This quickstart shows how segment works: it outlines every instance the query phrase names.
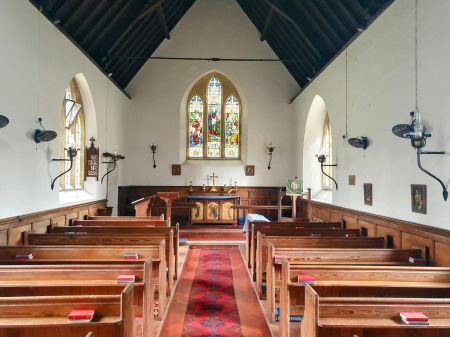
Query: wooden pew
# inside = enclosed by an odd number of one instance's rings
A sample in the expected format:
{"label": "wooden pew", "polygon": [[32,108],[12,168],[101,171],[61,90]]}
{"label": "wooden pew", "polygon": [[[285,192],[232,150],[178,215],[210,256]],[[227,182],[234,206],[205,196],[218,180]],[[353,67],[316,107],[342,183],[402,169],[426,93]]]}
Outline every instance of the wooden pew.
{"label": "wooden pew", "polygon": [[[352,236],[360,236],[361,232],[359,229],[328,228],[294,228],[290,229],[278,228],[260,228],[256,230],[256,237],[251,244],[254,248],[251,248],[250,255],[250,265],[251,275],[256,276],[257,270],[257,256],[262,252],[262,254],[266,254],[266,247],[262,247],[262,250],[258,251],[258,235],[261,235],[273,237],[277,236],[282,237],[287,237],[314,236],[319,237],[323,236],[332,237],[337,236],[341,237]],[[262,267],[265,268],[265,265]]]}
{"label": "wooden pew", "polygon": [[257,237],[256,271],[256,289],[258,294],[261,294],[261,289],[263,277],[263,274],[267,265],[267,248],[270,243],[278,247],[319,248],[384,248],[384,237],[306,237],[292,236],[288,237],[284,236],[268,236],[258,232]]}
{"label": "wooden pew", "polygon": [[435,267],[399,266],[316,265],[289,264],[285,259],[282,263],[280,298],[280,337],[287,337],[291,336],[289,318],[291,314],[303,314],[305,303],[305,286],[297,282],[297,276],[304,274],[315,277],[314,288],[319,294],[327,296],[371,296],[376,297],[397,296],[422,297],[420,296],[437,297],[450,295],[450,268]]}
{"label": "wooden pew", "polygon": [[42,234],[38,234],[31,232],[24,232],[24,245],[50,245],[83,246],[90,245],[115,246],[119,245],[124,246],[149,246],[159,245],[162,239],[166,241],[166,259],[168,267],[167,276],[167,294],[169,297],[172,293],[174,280],[175,260],[173,242],[173,230],[167,227],[167,233],[163,235],[159,234],[112,234],[98,233],[76,234],[52,233]]}
{"label": "wooden pew", "polygon": [[[357,248],[353,249],[347,248],[343,249],[325,248],[277,248],[273,244],[269,244],[267,254],[266,280],[267,294],[267,306],[271,319],[275,321],[276,290],[280,288],[281,282],[281,263],[274,263],[274,256],[283,256],[285,260],[289,262],[291,266],[294,264],[319,264],[323,265],[330,264],[334,265],[338,264],[343,265],[409,265],[424,265],[424,261],[421,257],[422,251],[418,249],[365,249]],[[414,258],[414,262],[410,262],[410,258]]]}
{"label": "wooden pew", "polygon": [[130,221],[137,220],[164,220],[164,214],[162,214],[158,216],[91,216],[87,215],[84,220],[108,220],[112,221],[121,220],[132,220]]}
{"label": "wooden pew", "polygon": [[[151,259],[144,264],[138,265],[70,265],[0,266],[0,294],[9,296],[20,295],[20,289],[29,295],[37,295],[34,299],[49,298],[49,304],[54,303],[57,308],[57,293],[73,296],[74,300],[64,300],[67,311],[60,319],[50,320],[29,320],[29,314],[22,310],[16,311],[13,307],[20,308],[21,297],[0,298],[0,331],[6,327],[18,327],[21,323],[32,329],[34,323],[41,325],[45,324],[50,326],[57,322],[62,323],[67,323],[67,314],[73,309],[96,308],[95,298],[112,298],[120,289],[129,288],[135,290],[130,292],[130,298],[126,308],[129,322],[127,324],[126,336],[132,336],[136,313],[141,313],[143,317],[142,328],[143,337],[153,336],[153,313],[151,309],[153,305],[153,297],[151,273]],[[137,275],[137,280],[133,285],[117,284],[116,277],[124,272]],[[27,312],[37,317],[55,316],[49,313],[48,309],[44,310],[44,316],[40,316],[39,312],[35,309]],[[8,325],[8,312],[14,313],[19,320],[13,324]],[[91,300],[85,303],[76,299],[86,295],[87,293]],[[100,309],[108,302],[99,301]],[[107,316],[101,310],[98,317]],[[122,323],[114,319],[115,325]],[[80,307],[73,307],[72,302]],[[11,318],[9,323],[16,321]],[[35,308],[40,303],[34,303]],[[91,322],[90,326],[97,326]],[[7,334],[5,336],[16,336]],[[71,334],[61,336],[72,336]]]}
{"label": "wooden pew", "polygon": [[[343,222],[316,222],[302,221],[286,222],[282,221],[270,222],[257,221],[253,221],[249,223],[248,228],[246,232],[246,263],[249,268],[251,267],[250,263],[252,244],[253,240],[256,240],[256,233],[259,228],[343,228]],[[254,249],[256,249],[256,245],[253,245]]]}
{"label": "wooden pew", "polygon": [[[314,337],[340,337],[344,336],[397,337],[446,337],[450,335],[450,299],[446,298],[378,298],[352,297],[344,298],[319,296],[313,288],[307,285],[305,289],[305,308],[303,321],[301,325],[301,336]],[[430,318],[430,326],[415,326],[403,324],[400,319],[399,312],[414,311],[422,312]]]}
{"label": "wooden pew", "polygon": [[[74,247],[62,246],[0,246],[0,265],[40,265],[44,264],[58,265],[54,267],[59,269],[60,265],[75,264],[94,264],[126,266],[138,265],[145,269],[144,263],[151,258],[152,262],[152,287],[153,299],[158,299],[161,314],[160,319],[165,311],[167,302],[166,296],[167,290],[167,281],[166,274],[167,266],[165,258],[166,245],[163,239],[158,246],[78,246]],[[33,253],[33,259],[21,261],[16,259],[17,254],[29,254]],[[131,252],[138,254],[138,260],[124,260],[124,254]],[[127,269],[121,274],[127,274]]]}
{"label": "wooden pew", "polygon": [[174,258],[175,260],[173,265],[174,271],[173,270],[174,280],[178,278],[179,270],[178,272],[179,256],[179,225],[177,224],[176,226],[168,228],[169,227],[157,227],[135,226],[117,226],[113,225],[109,226],[82,226],[56,227],[52,227],[50,230],[51,233],[94,233],[117,234],[123,234],[121,233],[130,234],[158,234],[165,235],[168,231],[173,230],[173,246]]}
{"label": "wooden pew", "polygon": [[[57,296],[0,298],[0,337],[22,336],[45,337],[49,336],[64,337],[70,336],[77,337],[85,337],[91,332],[93,336],[104,337],[133,337],[133,313],[132,309],[133,291],[133,285],[128,285],[119,295],[75,296]],[[72,323],[68,321],[67,316],[72,309],[87,308],[95,310],[96,315],[92,323]]]}
{"label": "wooden pew", "polygon": [[[133,220],[117,220],[112,221],[104,220],[77,220],[73,221],[72,226],[95,227],[156,227],[164,226],[168,223],[164,221],[146,220],[134,220],[137,217],[129,217]],[[179,225],[177,222],[177,225],[167,227],[173,229],[174,234],[173,237],[173,246],[175,257],[174,268],[174,278],[178,279],[179,272],[178,268],[179,260],[179,238],[180,236]],[[55,228],[66,228],[64,227],[52,227]]]}
{"label": "wooden pew", "polygon": [[112,220],[108,219],[102,220],[73,220],[70,226],[117,226],[121,227],[128,226],[139,226],[160,227],[158,226],[165,227],[170,227],[166,220],[145,220],[137,219],[139,220],[134,219],[118,220]]}

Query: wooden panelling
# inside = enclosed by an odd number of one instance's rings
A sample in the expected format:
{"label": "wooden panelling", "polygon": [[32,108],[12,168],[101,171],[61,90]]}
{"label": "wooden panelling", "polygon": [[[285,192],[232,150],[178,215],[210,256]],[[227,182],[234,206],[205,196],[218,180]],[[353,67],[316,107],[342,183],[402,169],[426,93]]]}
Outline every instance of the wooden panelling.
{"label": "wooden panelling", "polygon": [[78,219],[81,220],[85,219],[85,218],[89,213],[87,209],[86,210],[80,211],[78,213]]}
{"label": "wooden panelling", "polygon": [[66,226],[66,219],[65,215],[63,215],[61,216],[52,218],[51,220],[51,224],[56,227],[59,227]]}
{"label": "wooden panelling", "polygon": [[386,227],[377,225],[376,228],[376,236],[380,236],[385,237],[385,247],[388,248],[393,248],[397,249],[401,248],[401,235],[400,231],[396,230]]}
{"label": "wooden panelling", "polygon": [[450,266],[450,245],[439,242],[435,242],[435,264],[438,266]]}
{"label": "wooden panelling", "polygon": [[346,228],[350,229],[354,229],[358,228],[357,221],[356,217],[354,217],[346,214],[342,216],[342,219],[345,223]]}
{"label": "wooden panelling", "polygon": [[422,237],[414,235],[407,233],[402,233],[402,248],[405,248],[420,249],[423,251],[423,255],[428,258],[432,261],[434,261],[434,243],[432,239],[429,239],[425,237]]}
{"label": "wooden panelling", "polygon": [[37,233],[46,233],[49,226],[50,226],[51,222],[50,218],[46,220],[40,221],[32,224],[32,230]]}
{"label": "wooden panelling", "polygon": [[3,246],[8,244],[8,231],[6,230],[2,231],[0,231],[0,245],[2,245]]}
{"label": "wooden panelling", "polygon": [[316,202],[312,202],[312,212],[313,216],[325,221],[327,220],[329,211],[332,221],[339,221],[341,217],[345,223],[347,228],[365,228],[369,236],[381,236],[386,238],[386,247],[399,248],[419,248],[428,254],[431,263],[441,266],[450,266],[450,231],[431,226],[422,225],[405,221],[368,213],[332,205]]}
{"label": "wooden panelling", "polygon": [[68,218],[77,218],[79,214],[87,214],[90,209],[102,208],[106,206],[106,200],[98,201],[65,207],[38,212],[29,214],[19,215],[15,217],[0,219],[0,245],[22,245],[22,233],[25,231],[33,230],[38,233],[45,233],[49,225],[58,226],[66,226]]}
{"label": "wooden panelling", "polygon": [[362,220],[359,220],[358,223],[358,227],[361,228],[362,234],[366,236],[375,236],[376,232],[376,225],[373,223]]}
{"label": "wooden panelling", "polygon": [[333,211],[330,211],[330,221],[333,222],[339,222],[343,220],[342,217],[342,213]]}
{"label": "wooden panelling", "polygon": [[27,225],[20,226],[12,228],[9,230],[9,234],[8,245],[14,245],[14,246],[23,244],[22,238],[22,234],[23,232],[31,230],[32,228],[31,224],[27,224]]}

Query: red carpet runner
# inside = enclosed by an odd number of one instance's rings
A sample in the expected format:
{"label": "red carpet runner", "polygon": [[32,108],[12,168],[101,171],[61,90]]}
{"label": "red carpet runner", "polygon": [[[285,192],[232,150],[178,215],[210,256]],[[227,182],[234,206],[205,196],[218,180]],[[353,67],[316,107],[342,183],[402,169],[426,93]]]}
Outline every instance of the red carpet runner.
{"label": "red carpet runner", "polygon": [[252,286],[238,247],[234,246],[191,246],[189,250],[183,271],[160,335],[162,337],[269,337],[270,333]]}

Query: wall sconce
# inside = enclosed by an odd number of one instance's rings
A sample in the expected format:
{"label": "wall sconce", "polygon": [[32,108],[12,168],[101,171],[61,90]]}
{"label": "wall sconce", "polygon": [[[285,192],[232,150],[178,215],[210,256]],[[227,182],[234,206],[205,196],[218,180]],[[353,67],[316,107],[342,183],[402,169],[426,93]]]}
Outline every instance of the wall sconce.
{"label": "wall sconce", "polygon": [[268,170],[272,169],[271,168],[271,164],[273,153],[276,148],[276,147],[271,144],[273,143],[269,143],[269,146],[268,144],[267,149],[269,157]]}
{"label": "wall sconce", "polygon": [[8,125],[9,124],[9,120],[6,116],[2,115],[0,115],[0,128],[2,128]]}
{"label": "wall sconce", "polygon": [[116,150],[114,154],[112,153],[107,152],[103,153],[103,156],[110,159],[110,161],[103,162],[101,163],[108,164],[113,164],[113,168],[105,173],[102,177],[101,179],[101,183],[103,183],[103,179],[112,172],[116,169],[117,165],[117,161],[125,159],[125,156],[118,154]]}
{"label": "wall sconce", "polygon": [[337,164],[324,164],[326,160],[326,156],[323,154],[319,155],[315,155],[318,159],[318,161],[321,165],[321,170],[323,174],[324,175],[329,178],[334,182],[336,189],[337,191],[338,189],[338,185],[335,179],[329,175],[325,173],[323,168],[326,167],[337,167]]}
{"label": "wall sconce", "polygon": [[51,190],[55,189],[54,188],[54,185],[57,179],[59,178],[71,170],[73,166],[73,160],[77,155],[77,154],[80,149],[77,149],[73,147],[69,147],[68,149],[64,148],[67,152],[67,157],[69,158],[59,159],[52,159],[52,161],[70,161],[70,165],[68,169],[62,173],[60,174],[52,181],[51,186]]}
{"label": "wall sconce", "polygon": [[348,139],[348,143],[352,146],[356,148],[360,148],[364,150],[366,150],[369,144],[368,138],[364,136],[359,136],[361,137],[352,138]]}
{"label": "wall sconce", "polygon": [[431,177],[438,181],[442,188],[442,194],[445,201],[447,201],[448,197],[448,192],[447,188],[441,179],[436,176],[424,168],[421,164],[421,154],[430,155],[434,154],[439,155],[445,154],[445,151],[424,151],[422,150],[426,145],[427,138],[431,137],[431,134],[425,132],[424,127],[421,121],[420,112],[411,112],[410,115],[412,119],[411,124],[400,124],[396,125],[392,128],[392,132],[397,136],[401,138],[409,138],[411,142],[412,147],[416,149],[417,162],[419,169]]}
{"label": "wall sconce", "polygon": [[153,159],[153,168],[156,168],[155,154],[158,146],[153,143],[150,147],[151,151],[152,151]]}

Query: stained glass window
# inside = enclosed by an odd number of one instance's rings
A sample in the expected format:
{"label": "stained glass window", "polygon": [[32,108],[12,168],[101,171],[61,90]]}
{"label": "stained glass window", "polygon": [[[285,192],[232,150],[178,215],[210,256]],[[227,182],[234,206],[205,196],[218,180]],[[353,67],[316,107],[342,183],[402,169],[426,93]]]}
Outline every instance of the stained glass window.
{"label": "stained glass window", "polygon": [[234,96],[230,96],[227,100],[225,106],[225,158],[239,158],[239,150],[240,136],[239,132],[240,128],[239,117],[240,109],[238,99]]}
{"label": "stained glass window", "polygon": [[201,98],[197,95],[191,98],[189,106],[189,143],[188,156],[192,158],[203,158],[203,102]]}
{"label": "stained glass window", "polygon": [[[62,131],[61,144],[61,152],[67,160],[68,158],[66,149],[73,147],[80,150],[77,155],[73,160],[73,165],[72,169],[61,177],[60,184],[60,190],[82,189],[84,181],[84,118],[81,97],[77,83],[75,79],[73,79],[66,91],[63,106],[63,113],[64,123]],[[61,168],[62,172],[68,170],[70,166],[70,161],[62,162]]]}
{"label": "stained glass window", "polygon": [[187,136],[188,134],[187,155],[187,159],[240,159],[240,139],[240,116],[241,108],[239,98],[233,85],[227,78],[220,74],[212,73],[201,78],[191,91],[187,106],[188,113],[187,124]]}
{"label": "stained glass window", "polygon": [[221,110],[222,88],[220,83],[217,78],[213,77],[210,81],[208,85],[207,97],[208,101],[208,106],[207,119],[208,123],[207,138],[207,158],[220,158],[221,156]]}

